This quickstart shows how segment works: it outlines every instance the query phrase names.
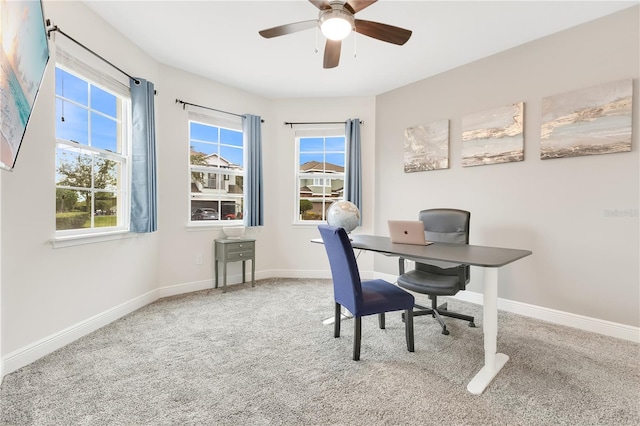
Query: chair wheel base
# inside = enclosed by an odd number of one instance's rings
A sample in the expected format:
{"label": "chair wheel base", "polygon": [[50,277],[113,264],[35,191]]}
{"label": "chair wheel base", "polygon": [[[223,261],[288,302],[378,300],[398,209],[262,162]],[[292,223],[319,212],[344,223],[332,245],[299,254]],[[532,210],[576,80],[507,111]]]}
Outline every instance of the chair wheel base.
{"label": "chair wheel base", "polygon": [[468,326],[473,328],[477,327],[476,326],[474,322],[469,322]]}
{"label": "chair wheel base", "polygon": [[450,334],[448,330],[445,328],[442,330],[442,334],[444,335],[448,335]]}

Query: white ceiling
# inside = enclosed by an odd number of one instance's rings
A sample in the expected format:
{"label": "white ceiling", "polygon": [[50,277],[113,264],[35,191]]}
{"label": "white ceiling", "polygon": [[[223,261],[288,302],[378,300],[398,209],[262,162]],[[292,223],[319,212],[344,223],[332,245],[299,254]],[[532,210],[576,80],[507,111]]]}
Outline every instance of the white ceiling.
{"label": "white ceiling", "polygon": [[635,5],[639,1],[455,1],[416,1],[382,0],[356,14],[357,18],[380,22],[413,30],[412,38],[402,47],[359,35],[351,35],[343,42],[340,65],[333,69],[322,69],[324,39],[318,31],[316,52],[316,30],[309,30],[266,40],[257,34],[259,30],[293,22],[316,19],[319,10],[306,0],[284,1],[168,1],[164,0],[116,1],[84,0],[90,8],[159,62],[270,98],[332,97],[337,96],[373,96],[565,29]]}

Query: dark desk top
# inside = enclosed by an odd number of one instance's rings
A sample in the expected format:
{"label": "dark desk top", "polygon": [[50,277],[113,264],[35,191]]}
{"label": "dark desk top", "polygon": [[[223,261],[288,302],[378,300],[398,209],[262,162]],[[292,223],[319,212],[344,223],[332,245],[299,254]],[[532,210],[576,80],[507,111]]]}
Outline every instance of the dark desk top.
{"label": "dark desk top", "polygon": [[[368,235],[355,235],[350,236],[354,248],[376,252],[389,255],[398,256],[413,260],[435,260],[486,267],[500,267],[532,254],[532,251],[525,250],[460,244],[442,243],[434,243],[427,246],[391,243],[388,237]],[[322,243],[321,239],[312,241]]]}

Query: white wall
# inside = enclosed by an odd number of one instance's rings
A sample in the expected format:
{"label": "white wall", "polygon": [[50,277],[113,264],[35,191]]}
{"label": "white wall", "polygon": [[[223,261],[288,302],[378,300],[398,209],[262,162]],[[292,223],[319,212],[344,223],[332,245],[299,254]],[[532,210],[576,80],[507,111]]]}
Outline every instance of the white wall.
{"label": "white wall", "polygon": [[[2,237],[2,227],[0,226],[0,383],[4,375],[4,360],[2,357],[2,318],[3,314],[2,307],[2,262],[2,243],[1,245]],[[1,192],[2,184],[2,173],[0,173],[0,224],[2,223],[2,190]]]}
{"label": "white wall", "polygon": [[[265,226],[247,229],[245,236],[256,238],[256,274],[258,279],[274,276],[328,276],[326,256],[308,241],[319,236],[315,226],[293,226],[295,179],[294,131],[284,125],[284,121],[343,121],[348,118],[361,118],[366,124],[362,127],[363,153],[365,168],[365,192],[373,194],[374,112],[374,98],[269,100],[166,66],[161,66],[161,80],[156,101],[156,108],[158,116],[159,225],[161,231],[158,267],[158,283],[163,295],[211,287],[213,278],[212,265],[214,253],[212,243],[214,239],[223,236],[219,228],[187,228],[187,205],[189,198],[188,150],[186,144],[188,137],[187,113],[175,99],[230,112],[260,115],[263,119],[263,156],[265,200]],[[228,264],[229,284],[241,281],[241,263]],[[373,216],[367,215],[363,229],[372,229]],[[364,210],[373,211],[373,198],[368,198]],[[201,265],[195,264],[198,256],[204,258]],[[314,248],[318,253],[309,254]],[[369,260],[368,269],[373,267]]]}
{"label": "white wall", "polygon": [[[2,352],[6,372],[66,341],[64,330],[93,318],[93,326],[100,326],[107,312],[122,311],[148,302],[147,295],[157,289],[157,254],[158,234],[143,235],[118,241],[54,249],[50,243],[55,231],[54,207],[55,203],[55,91],[54,65],[53,57],[47,68],[43,83],[13,173],[3,173],[0,192],[2,199],[2,268],[1,272],[2,330]],[[96,17],[81,2],[44,2],[45,15],[69,35],[77,37],[85,44],[122,67],[131,74],[143,76],[154,82],[158,77],[156,63]],[[52,336],[56,336],[57,342],[51,342]]]}
{"label": "white wall", "polygon": [[[157,126],[158,184],[159,192],[158,197],[160,241],[158,265],[158,286],[164,289],[163,294],[170,294],[184,291],[212,287],[213,240],[224,236],[220,228],[187,228],[189,205],[190,177],[188,170],[189,159],[188,140],[188,113],[175,99],[207,107],[239,114],[247,113],[262,116],[265,121],[264,127],[273,126],[268,100],[167,66],[161,66],[161,79],[156,100]],[[258,271],[263,270],[268,251],[262,242],[264,229],[248,229],[245,236],[256,238],[256,266]],[[231,263],[229,267],[229,283],[240,281],[240,263]],[[196,260],[201,255],[203,264],[196,264]],[[266,150],[265,155],[269,159],[270,153]]]}
{"label": "white wall", "polygon": [[[638,123],[635,117],[633,153],[546,161],[538,160],[539,110],[541,97],[620,78],[635,78],[635,112],[638,108],[638,15],[628,12],[557,35],[377,97],[269,100],[157,63],[97,17],[80,2],[45,2],[45,15],[62,29],[128,72],[154,81],[157,90],[156,111],[158,144],[159,232],[118,241],[53,249],[49,241],[54,235],[55,112],[53,63],[49,67],[14,173],[2,173],[0,196],[2,228],[0,273],[1,353],[5,374],[155,298],[212,286],[212,242],[221,232],[213,228],[195,231],[187,229],[188,176],[187,129],[186,113],[175,102],[175,98],[231,112],[259,114],[264,118],[263,141],[265,204],[265,226],[248,232],[257,239],[256,269],[258,278],[330,276],[324,248],[308,242],[319,235],[314,226],[294,226],[294,133],[284,121],[339,121],[356,117],[362,120],[364,206],[361,233],[386,233],[386,218],[414,218],[418,210],[442,204],[472,210],[472,242],[533,249],[535,255],[501,271],[500,297],[631,325],[638,326],[638,218],[604,218],[604,209],[638,208]],[[460,165],[460,119],[464,114],[521,100],[526,102],[526,162],[462,169]],[[407,174],[402,173],[403,128],[442,118],[452,119],[451,168],[444,171]],[[363,275],[396,274],[396,261],[366,253],[358,258]],[[231,283],[239,280],[239,263],[230,265]],[[471,288],[477,292],[481,287],[476,273]],[[601,264],[616,271],[612,280]],[[203,257],[202,265],[195,264],[198,255]]]}
{"label": "white wall", "polygon": [[[274,150],[275,155],[272,162],[266,162],[265,167],[268,176],[265,206],[267,219],[274,232],[269,242],[272,252],[269,267],[275,276],[309,276],[314,277],[323,276],[329,278],[328,261],[323,247],[309,242],[312,238],[319,238],[317,227],[308,225],[293,225],[295,182],[295,127],[285,126],[283,122],[296,122],[323,121],[332,122],[343,121],[350,118],[358,118],[365,123],[361,126],[363,189],[364,193],[362,211],[363,224],[356,232],[373,232],[375,190],[374,185],[375,107],[375,99],[371,97],[353,98],[289,99],[274,101],[274,119],[273,138],[264,145],[263,150]],[[360,256],[359,262],[363,275],[372,270],[372,254]]]}
{"label": "white wall", "polygon": [[[373,165],[374,139],[374,98],[287,100],[273,101],[155,62],[95,15],[82,2],[45,2],[45,16],[64,31],[129,73],[153,81],[156,89],[156,118],[158,177],[158,232],[122,240],[54,249],[50,242],[56,229],[52,214],[55,198],[55,144],[54,59],[49,65],[15,171],[2,174],[2,269],[1,273],[2,355],[6,374],[71,341],[159,297],[211,287],[213,283],[213,240],[222,235],[219,228],[187,228],[189,191],[187,114],[175,99],[231,112],[256,114],[263,117],[263,145],[265,201],[265,226],[248,230],[246,235],[256,238],[256,277],[328,275],[326,255],[308,241],[318,235],[315,227],[292,227],[294,181],[293,132],[283,125],[283,121],[337,121],[358,117],[366,122],[362,130],[364,162]],[[240,281],[240,263],[229,264],[229,284]],[[365,191],[373,193],[373,167],[365,167]],[[365,216],[365,228],[371,230],[374,218]],[[374,200],[370,197],[365,208],[372,211]],[[195,262],[201,255],[202,265]]]}
{"label": "white wall", "polygon": [[[386,218],[416,218],[418,210],[443,206],[471,210],[471,244],[531,249],[533,255],[500,270],[499,297],[537,306],[638,327],[640,323],[638,210],[639,204],[639,133],[639,7],[616,14],[510,50],[442,74],[378,96],[376,115],[376,232],[386,233]],[[539,157],[541,113],[541,101],[543,97],[614,81],[620,79],[634,79],[634,110],[632,152],[541,161]],[[462,168],[461,163],[461,119],[467,114],[520,101],[525,101],[525,162]],[[403,132],[405,128],[441,119],[450,119],[450,168],[445,170],[404,174],[403,169]],[[394,262],[380,258],[375,269],[389,273],[398,270]],[[482,273],[475,270],[469,290],[481,293]],[[635,211],[635,217],[607,217],[606,212],[614,209]]]}

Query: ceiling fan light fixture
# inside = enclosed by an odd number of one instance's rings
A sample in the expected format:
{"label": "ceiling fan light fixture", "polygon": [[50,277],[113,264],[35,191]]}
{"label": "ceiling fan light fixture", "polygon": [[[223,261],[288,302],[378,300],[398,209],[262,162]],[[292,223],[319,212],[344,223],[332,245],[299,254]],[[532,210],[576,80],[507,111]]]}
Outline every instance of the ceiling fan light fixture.
{"label": "ceiling fan light fixture", "polygon": [[[323,69],[334,68],[339,65],[342,42],[352,31],[377,40],[398,45],[403,45],[411,38],[412,31],[402,28],[382,23],[354,18],[355,14],[377,2],[377,0],[307,0],[319,10],[318,19],[295,22],[259,31],[260,35],[265,38],[271,38],[285,35],[309,29],[316,28],[316,52],[318,52],[318,29],[326,39],[323,63]],[[354,39],[354,57],[355,55],[355,37]]]}
{"label": "ceiling fan light fixture", "polygon": [[320,19],[320,26],[322,34],[327,38],[331,40],[337,41],[345,39],[350,34],[354,27],[354,16],[343,12],[344,11],[334,9],[325,13],[323,13]]}

